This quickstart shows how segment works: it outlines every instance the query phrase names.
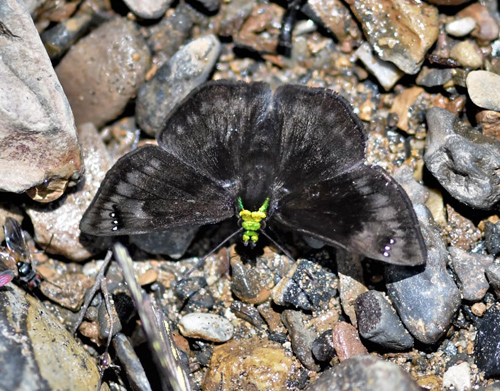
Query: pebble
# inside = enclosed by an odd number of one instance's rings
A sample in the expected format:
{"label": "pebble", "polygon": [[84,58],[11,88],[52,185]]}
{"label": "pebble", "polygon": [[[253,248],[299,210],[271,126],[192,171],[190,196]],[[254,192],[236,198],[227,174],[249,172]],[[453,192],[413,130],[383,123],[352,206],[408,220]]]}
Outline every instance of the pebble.
{"label": "pebble", "polygon": [[477,71],[473,71],[469,73],[466,79],[467,91],[472,102],[479,107],[490,110],[500,111],[500,75],[487,71],[479,70]]}
{"label": "pebble", "polygon": [[68,186],[74,186],[81,179],[84,169],[71,109],[53,69],[52,65],[30,15],[26,10],[22,2],[17,0],[5,0],[0,3],[0,13],[3,25],[14,35],[10,36],[2,36],[0,70],[0,139],[4,140],[0,148],[0,191],[5,191],[19,193],[27,191],[29,196],[40,202],[50,202],[60,197]]}
{"label": "pebble", "polygon": [[79,225],[83,214],[90,204],[111,164],[105,147],[95,127],[91,124],[84,124],[78,128],[79,136],[86,168],[85,181],[73,192],[67,195],[57,206],[53,205],[32,205],[27,208],[27,212],[31,219],[35,230],[35,239],[39,246],[51,253],[62,255],[73,261],[80,262],[110,246],[112,240],[108,237],[99,237],[81,236]]}
{"label": "pebble", "polygon": [[470,253],[460,248],[454,247],[449,247],[448,250],[451,256],[451,262],[454,270],[458,278],[458,283],[462,293],[463,299],[469,301],[481,301],[489,288],[488,282],[486,278],[485,271],[488,266],[493,263],[493,257],[485,255]]}
{"label": "pebble", "polygon": [[237,35],[246,19],[250,16],[255,6],[255,3],[244,0],[235,0],[228,3],[224,2],[218,17],[218,34],[225,37],[234,37]]}
{"label": "pebble", "polygon": [[157,19],[163,16],[168,8],[169,8],[173,0],[123,0],[124,2],[134,14],[144,19]]}
{"label": "pebble", "polygon": [[418,385],[405,371],[395,364],[373,356],[361,355],[346,360],[321,374],[319,378],[308,386],[304,391],[373,391],[377,390],[392,391],[420,391],[421,389]]}
{"label": "pebble", "polygon": [[30,391],[39,390],[55,391],[88,390],[96,390],[100,376],[95,362],[86,351],[60,323],[57,319],[52,316],[38,300],[13,284],[0,290],[0,332],[2,336],[0,340],[0,349],[3,353],[0,357],[0,363],[3,375],[0,384],[2,390]]}
{"label": "pebble", "polygon": [[73,46],[56,67],[56,72],[71,105],[77,126],[90,121],[99,128],[122,113],[131,98],[135,97],[139,88],[143,82],[150,63],[150,52],[144,40],[133,22],[121,17],[116,18],[105,23],[80,40]]}
{"label": "pebble", "polygon": [[361,282],[357,279],[339,272],[339,291],[342,307],[344,311],[353,325],[356,326],[357,324],[357,315],[355,309],[355,302],[360,295],[368,291],[368,288]]}
{"label": "pebble", "polygon": [[[444,188],[457,200],[478,209],[489,209],[494,207],[500,199],[500,188],[497,184],[498,180],[497,168],[500,164],[500,142],[495,141],[490,138],[479,133],[463,131],[465,126],[460,123],[455,115],[446,110],[435,107],[427,110],[428,131],[424,159],[426,166]],[[485,82],[489,90],[493,90],[494,86]]]}
{"label": "pebble", "polygon": [[450,35],[456,37],[462,37],[466,36],[472,32],[476,26],[476,22],[474,18],[470,17],[466,17],[462,18],[456,19],[450,22],[445,25],[445,31]]}
{"label": "pebble", "polygon": [[495,111],[491,110],[479,110],[475,116],[477,123],[481,126],[483,134],[490,137],[500,141],[500,112]]}
{"label": "pebble", "polygon": [[477,24],[471,35],[476,38],[481,45],[486,45],[499,38],[499,23],[492,15],[486,6],[480,3],[473,3],[457,13],[457,17],[463,18],[464,17],[471,17],[475,19]]}
{"label": "pebble", "polygon": [[443,374],[443,378],[442,387],[453,387],[457,391],[467,391],[471,390],[472,383],[471,380],[471,371],[470,364],[465,361],[460,364],[452,366],[446,370],[447,371]]}
{"label": "pebble", "polygon": [[383,60],[373,53],[372,49],[369,43],[363,42],[354,54],[358,59],[362,61],[367,70],[376,77],[378,81],[387,92],[398,82],[398,80],[405,74],[391,62]]}
{"label": "pebble", "polygon": [[124,369],[130,385],[134,390],[141,391],[151,391],[151,387],[143,367],[132,345],[126,335],[119,333],[114,336],[112,343],[117,357]]}
{"label": "pebble", "polygon": [[431,68],[423,66],[416,80],[416,83],[421,86],[430,88],[433,87],[442,86],[451,80],[452,80],[452,70],[449,68]]}
{"label": "pebble", "polygon": [[321,368],[315,361],[312,354],[312,345],[318,336],[316,331],[311,327],[307,327],[309,320],[307,316],[300,311],[286,310],[282,314],[281,319],[288,331],[292,345],[292,349],[299,360],[308,370],[317,371]]}
{"label": "pebble", "polygon": [[328,304],[331,299],[337,293],[334,288],[336,279],[335,275],[322,268],[315,263],[304,259],[300,259],[272,290],[272,298],[275,304],[286,307],[290,306],[306,310],[319,309]]}
{"label": "pebble", "polygon": [[482,240],[482,234],[481,230],[477,228],[473,222],[461,215],[448,204],[446,206],[446,213],[448,218],[445,227],[445,231],[447,234],[447,243],[451,246],[460,248],[467,251],[472,250],[475,245]]}
{"label": "pebble", "polygon": [[230,321],[223,317],[218,315],[206,313],[191,313],[182,317],[179,321],[178,326],[180,331],[183,336],[191,338],[197,338],[208,341],[217,342],[225,342],[231,339],[234,333],[234,328]]}
{"label": "pebble", "polygon": [[257,308],[251,305],[235,300],[230,307],[231,311],[238,317],[248,322],[258,329],[261,329],[265,327],[265,323],[262,318]]}
{"label": "pebble", "polygon": [[497,357],[500,357],[500,311],[496,305],[493,305],[486,313],[480,322],[479,325],[474,347],[475,355],[475,359],[478,369],[485,372],[485,378],[498,377],[500,374],[500,362]]}
{"label": "pebble", "polygon": [[203,391],[266,390],[281,390],[288,389],[287,385],[297,380],[299,363],[277,343],[258,337],[241,340],[234,340],[214,348],[210,364],[202,386]]}
{"label": "pebble", "polygon": [[132,235],[129,236],[131,242],[138,246],[141,249],[152,254],[160,254],[167,255],[173,259],[179,259],[187,251],[198,230],[198,227],[190,228],[181,228],[173,230],[154,232],[146,234]]}
{"label": "pebble", "polygon": [[163,127],[166,119],[174,107],[179,103],[196,87],[206,81],[219,55],[221,46],[219,40],[213,35],[206,35],[191,42],[183,47],[165,64],[156,72],[155,76],[141,87],[138,94],[136,106],[136,120],[141,129],[150,135],[155,136]]}
{"label": "pebble", "polygon": [[406,89],[396,96],[393,102],[393,104],[389,111],[391,113],[395,113],[398,117],[397,127],[405,132],[410,134],[414,134],[416,130],[409,128],[409,120],[413,114],[415,115],[417,103],[419,96],[424,93],[424,89],[420,87],[415,86]]}
{"label": "pebble", "polygon": [[233,257],[230,261],[231,266],[232,282],[231,290],[234,295],[243,302],[251,304],[260,304],[265,302],[271,295],[271,288],[274,284],[268,269],[259,264],[255,268],[243,263],[239,257]]}
{"label": "pebble", "polygon": [[344,322],[339,322],[332,328],[332,342],[340,362],[346,360],[354,356],[368,354],[367,350],[360,340],[358,332],[355,327],[348,323]]}
{"label": "pebble", "polygon": [[450,51],[450,58],[457,61],[459,65],[466,68],[475,69],[482,67],[483,59],[480,51],[476,44],[471,41],[468,40],[457,43]]}
{"label": "pebble", "polygon": [[432,344],[438,341],[447,331],[461,303],[460,292],[452,279],[446,271],[446,265],[448,257],[448,253],[439,228],[434,221],[428,209],[422,205],[414,205],[428,253],[427,265],[418,267],[405,267],[392,265],[386,266],[386,283],[388,294],[402,321],[406,328],[416,339],[425,344]]}
{"label": "pebble", "polygon": [[398,350],[396,351],[411,349],[413,346],[413,339],[404,327],[394,309],[381,292],[371,290],[360,295],[356,300],[356,313],[358,321],[358,329],[361,336],[366,339],[388,349]]}
{"label": "pebble", "polygon": [[323,363],[328,362],[335,356],[335,349],[333,343],[332,329],[322,333],[313,343],[311,347],[312,354],[315,359]]}
{"label": "pebble", "polygon": [[487,267],[485,272],[488,279],[489,283],[493,289],[497,298],[500,298],[500,264],[496,263],[492,263],[494,264],[491,264]]}
{"label": "pebble", "polygon": [[418,73],[428,51],[437,39],[439,31],[438,20],[438,11],[436,7],[423,2],[419,3],[393,0],[389,0],[382,2],[375,0],[364,1],[358,0],[353,0],[349,2],[352,12],[361,24],[365,35],[375,51],[382,60],[389,61],[395,64],[399,69],[408,74],[414,74]]}

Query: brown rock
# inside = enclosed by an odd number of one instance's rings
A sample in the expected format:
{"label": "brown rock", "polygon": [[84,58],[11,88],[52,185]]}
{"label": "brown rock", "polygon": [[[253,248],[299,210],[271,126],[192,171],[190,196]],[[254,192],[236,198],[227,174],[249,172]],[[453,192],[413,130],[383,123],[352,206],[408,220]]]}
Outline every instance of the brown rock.
{"label": "brown rock", "polygon": [[351,357],[358,355],[368,354],[367,350],[361,342],[357,331],[355,327],[345,322],[338,322],[332,330],[333,340],[334,347],[338,356],[340,361],[343,361]]}
{"label": "brown rock", "polygon": [[284,390],[289,381],[295,377],[298,363],[284,351],[279,344],[258,337],[245,340],[234,340],[214,348],[209,370],[205,377],[204,383],[202,387],[203,391],[265,390]]}
{"label": "brown rock", "polygon": [[404,73],[414,74],[418,72],[428,50],[435,42],[439,34],[438,21],[438,10],[433,6],[408,0],[369,0],[365,1],[359,0],[348,0],[352,11],[361,24],[365,35],[377,54],[384,60],[394,62]]}
{"label": "brown rock", "polygon": [[73,111],[77,126],[90,121],[98,128],[121,114],[129,100],[134,97],[144,80],[150,61],[150,52],[144,41],[139,34],[133,22],[123,18],[117,18],[102,25],[77,43],[62,60],[56,68],[56,72],[67,95]]}
{"label": "brown rock", "polygon": [[500,112],[489,110],[481,110],[476,114],[475,118],[478,123],[482,126],[483,134],[496,139],[500,141]]}
{"label": "brown rock", "polygon": [[419,96],[424,92],[423,88],[414,86],[406,89],[401,93],[397,95],[390,110],[391,113],[396,113],[398,117],[397,127],[402,130],[408,132],[409,128],[408,124],[409,116],[411,116],[412,108],[415,104]]}
{"label": "brown rock", "polygon": [[460,18],[467,17],[471,17],[475,19],[478,24],[471,34],[473,37],[477,38],[479,44],[488,45],[492,41],[498,39],[499,33],[499,23],[494,19],[485,6],[479,3],[474,3],[460,11],[456,16]]}
{"label": "brown rock", "polygon": [[3,25],[7,32],[0,36],[0,137],[0,178],[0,191],[21,192],[34,188],[30,193],[38,202],[50,202],[61,196],[67,186],[74,186],[81,177],[83,169],[78,142],[71,109],[54,72],[52,65],[30,16],[27,12],[22,1],[7,0],[0,2],[0,13]]}

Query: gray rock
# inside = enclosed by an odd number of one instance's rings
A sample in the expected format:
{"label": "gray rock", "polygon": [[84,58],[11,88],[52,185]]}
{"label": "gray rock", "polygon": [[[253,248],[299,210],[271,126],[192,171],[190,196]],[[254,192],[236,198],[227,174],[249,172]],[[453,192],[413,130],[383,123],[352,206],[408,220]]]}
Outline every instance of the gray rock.
{"label": "gray rock", "polygon": [[447,331],[461,302],[460,292],[452,279],[446,271],[446,265],[448,257],[446,246],[441,236],[440,231],[427,208],[422,205],[415,205],[414,209],[419,220],[424,240],[427,247],[428,257],[426,265],[417,267],[404,267],[390,265],[386,267],[386,283],[388,294],[404,325],[416,339],[426,344],[436,343],[443,334]]}
{"label": "gray rock", "polygon": [[284,310],[281,316],[281,319],[283,323],[288,330],[292,345],[292,349],[297,357],[306,368],[312,371],[318,371],[320,367],[315,361],[312,354],[312,344],[318,336],[314,329],[306,326],[309,322],[307,316],[301,312],[290,310]]}
{"label": "gray rock", "polygon": [[67,186],[74,186],[82,177],[83,165],[71,108],[58,80],[32,19],[21,0],[6,0],[0,2],[1,23],[6,30],[0,34],[0,140],[0,178],[0,191],[21,192],[31,189],[27,194],[38,201],[49,203],[62,195]]}
{"label": "gray rock", "polygon": [[174,0],[124,0],[124,2],[130,9],[134,14],[144,19],[157,19],[163,16],[173,1]]}
{"label": "gray rock", "polygon": [[136,120],[141,129],[154,137],[163,128],[165,121],[172,109],[179,103],[196,87],[206,81],[220,53],[220,43],[214,35],[208,35],[195,40],[183,47],[163,66],[158,70],[154,77],[142,86],[138,95],[136,107]]}
{"label": "gray rock", "polygon": [[124,18],[119,17],[102,25],[78,42],[64,57],[55,69],[71,104],[77,125],[89,122],[93,123],[98,128],[122,113],[130,99],[136,95],[139,88],[143,82],[150,63],[150,52],[134,23]]}
{"label": "gray rock", "polygon": [[308,386],[304,391],[373,391],[377,390],[392,391],[420,391],[421,389],[417,383],[405,372],[395,364],[383,360],[373,356],[363,355],[353,357],[326,371],[315,381]]}
{"label": "gray rock", "polygon": [[500,362],[497,357],[500,357],[500,311],[497,305],[492,305],[481,320],[479,325],[474,347],[475,355],[475,360],[479,370],[485,372],[485,377],[487,378],[500,376]]}
{"label": "gray rock", "polygon": [[435,107],[427,111],[428,130],[424,160],[428,169],[436,178],[439,182],[453,197],[471,207],[482,209],[492,209],[500,200],[500,142],[494,140],[477,132],[475,133],[458,122],[457,117],[449,111]]}
{"label": "gray rock", "polygon": [[493,257],[479,254],[470,253],[458,247],[450,247],[448,250],[451,256],[452,264],[454,270],[458,278],[459,287],[461,288],[463,299],[470,301],[478,301],[482,299],[488,290],[489,286],[485,273],[486,268],[493,263]]}
{"label": "gray rock", "polygon": [[487,267],[485,272],[488,279],[489,283],[494,290],[495,293],[497,297],[500,297],[500,264],[496,263],[492,264],[491,264]]}
{"label": "gray rock", "polygon": [[416,82],[418,85],[431,88],[431,87],[442,86],[453,78],[452,71],[450,68],[429,68],[424,66],[418,76]]}
{"label": "gray rock", "polygon": [[360,335],[364,338],[385,348],[397,350],[403,350],[410,349],[413,345],[413,339],[404,327],[395,311],[383,294],[377,291],[371,290],[357,297],[355,306],[358,323],[358,328]]}
{"label": "gray rock", "polygon": [[500,111],[500,75],[487,71],[480,70],[476,71],[473,71],[469,73],[466,79],[467,91],[472,102],[476,105],[482,108],[496,111]]}
{"label": "gray rock", "polygon": [[90,204],[111,164],[106,148],[93,124],[86,124],[79,127],[79,136],[83,151],[83,157],[86,165],[85,180],[77,189],[66,197],[57,205],[38,206],[34,205],[27,207],[27,213],[31,218],[35,231],[35,241],[49,252],[62,255],[74,261],[82,261],[110,246],[112,240],[108,237],[99,237],[81,236],[79,225],[83,214]]}
{"label": "gray rock", "polygon": [[96,390],[100,376],[95,362],[86,351],[61,324],[55,317],[51,315],[39,301],[13,284],[2,288],[0,296],[0,332],[2,336],[0,340],[0,363],[3,375],[0,382],[0,390],[5,391],[49,391]]}
{"label": "gray rock", "polygon": [[130,235],[130,241],[143,250],[152,254],[163,254],[175,259],[179,259],[186,251],[198,230],[198,227],[193,228],[189,227],[175,230],[163,231],[137,235]]}
{"label": "gray rock", "polygon": [[407,165],[402,165],[394,173],[393,177],[403,188],[409,197],[413,204],[424,204],[428,198],[429,192],[421,183],[417,182],[413,176],[413,170]]}
{"label": "gray rock", "polygon": [[496,256],[500,254],[500,223],[493,224],[492,222],[486,220],[484,232],[486,248],[487,248],[489,254]]}

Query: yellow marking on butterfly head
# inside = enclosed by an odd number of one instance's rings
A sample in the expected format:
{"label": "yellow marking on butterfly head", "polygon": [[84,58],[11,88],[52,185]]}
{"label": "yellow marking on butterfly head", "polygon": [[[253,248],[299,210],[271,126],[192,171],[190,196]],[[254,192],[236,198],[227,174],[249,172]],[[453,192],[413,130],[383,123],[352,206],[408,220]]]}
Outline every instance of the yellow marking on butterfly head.
{"label": "yellow marking on butterfly head", "polygon": [[269,198],[266,198],[262,206],[257,211],[253,211],[246,210],[243,206],[241,198],[238,198],[238,203],[241,210],[239,214],[241,220],[241,225],[245,230],[243,233],[242,238],[244,243],[248,244],[249,241],[254,244],[258,241],[258,230],[261,229],[261,221],[267,217],[266,212],[269,205]]}

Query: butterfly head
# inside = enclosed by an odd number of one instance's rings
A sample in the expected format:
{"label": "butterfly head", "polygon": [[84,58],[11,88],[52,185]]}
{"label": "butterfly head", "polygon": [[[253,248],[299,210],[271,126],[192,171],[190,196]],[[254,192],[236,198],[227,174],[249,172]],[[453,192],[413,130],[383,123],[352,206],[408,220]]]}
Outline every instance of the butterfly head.
{"label": "butterfly head", "polygon": [[256,211],[251,211],[244,208],[241,198],[238,198],[238,202],[240,210],[239,214],[240,220],[240,224],[244,231],[242,237],[244,244],[246,245],[250,243],[251,246],[254,246],[258,240],[259,235],[258,232],[263,226],[263,221],[267,216],[266,212],[268,208],[269,204],[269,198],[266,198],[264,202],[260,208]]}

